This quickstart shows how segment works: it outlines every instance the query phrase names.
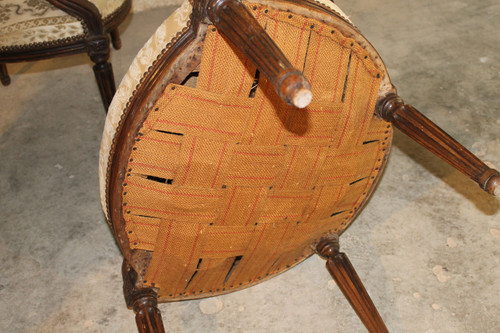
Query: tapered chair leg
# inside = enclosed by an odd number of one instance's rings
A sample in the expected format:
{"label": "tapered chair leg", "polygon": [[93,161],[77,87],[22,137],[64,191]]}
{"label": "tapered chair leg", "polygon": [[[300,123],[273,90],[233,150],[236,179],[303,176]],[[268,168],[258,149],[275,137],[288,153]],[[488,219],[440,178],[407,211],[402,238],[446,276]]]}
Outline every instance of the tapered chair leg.
{"label": "tapered chair leg", "polygon": [[121,48],[122,44],[118,28],[116,28],[110,31],[111,41],[114,48],[114,49],[118,50]]}
{"label": "tapered chair leg", "polygon": [[136,322],[139,333],[164,333],[165,331],[160,311],[157,306],[157,292],[152,288],[137,288],[137,273],[124,261],[122,268],[122,272],[124,283],[124,295],[128,308],[133,309],[136,315]]}
{"label": "tapered chair leg", "polygon": [[327,260],[326,267],[342,292],[349,302],[366,328],[371,333],[384,333],[389,332],[387,328],[360,279],[351,263],[345,253],[339,252],[339,248],[338,237],[336,237],[322,239],[318,244],[316,249],[318,254]]}
{"label": "tapered chair leg", "polygon": [[114,77],[111,63],[107,62],[97,63],[93,68],[96,79],[99,89],[102,101],[106,111],[106,113],[115,93],[116,89]]}
{"label": "tapered chair leg", "polygon": [[7,70],[6,64],[2,64],[4,63],[0,64],[0,77],[1,83],[5,86],[9,85],[11,82],[11,80]]}
{"label": "tapered chair leg", "polygon": [[482,161],[429,119],[412,106],[407,104],[395,93],[390,93],[384,98],[379,100],[376,109],[376,114],[385,120],[390,122],[404,133],[413,139],[424,147],[479,184],[481,188],[490,194],[496,196],[500,196],[500,172],[493,168],[491,168]]}
{"label": "tapered chair leg", "polygon": [[136,300],[134,304],[134,311],[136,314],[136,322],[138,329],[139,333],[158,333],[165,332],[160,311],[157,307],[156,295],[146,295]]}
{"label": "tapered chair leg", "polygon": [[115,82],[111,63],[108,62],[110,54],[109,39],[108,35],[92,36],[87,42],[87,52],[90,58],[95,64],[93,68],[103,104],[107,113],[108,109],[116,90]]}

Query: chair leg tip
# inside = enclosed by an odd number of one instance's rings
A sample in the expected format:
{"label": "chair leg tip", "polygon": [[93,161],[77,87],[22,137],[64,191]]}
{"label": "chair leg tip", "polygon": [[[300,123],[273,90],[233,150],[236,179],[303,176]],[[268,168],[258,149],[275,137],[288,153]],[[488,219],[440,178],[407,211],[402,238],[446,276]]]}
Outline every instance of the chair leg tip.
{"label": "chair leg tip", "polygon": [[112,44],[114,49],[117,50],[121,49],[122,45],[122,44],[121,40],[117,41],[113,41]]}
{"label": "chair leg tip", "polygon": [[6,76],[8,77],[3,77],[0,79],[3,86],[7,86],[10,85],[11,81],[10,76]]}
{"label": "chair leg tip", "polygon": [[120,36],[118,29],[115,29],[110,32],[111,37],[111,41],[114,49],[119,50],[122,46],[122,44]]}

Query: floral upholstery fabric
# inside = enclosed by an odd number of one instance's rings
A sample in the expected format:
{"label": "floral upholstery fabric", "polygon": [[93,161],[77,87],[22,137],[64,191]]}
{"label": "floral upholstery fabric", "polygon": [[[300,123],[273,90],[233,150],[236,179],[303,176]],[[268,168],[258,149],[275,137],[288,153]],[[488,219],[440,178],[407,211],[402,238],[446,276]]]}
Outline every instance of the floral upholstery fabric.
{"label": "floral upholstery fabric", "polygon": [[88,0],[91,2],[98,8],[103,18],[105,19],[116,11],[125,1],[123,0]]}
{"label": "floral upholstery fabric", "polygon": [[[78,19],[55,7],[45,0],[0,0],[0,48],[19,46],[46,42],[50,42],[83,35],[84,31],[82,24]],[[99,10],[104,19],[109,16],[121,6],[125,0],[90,0]]]}

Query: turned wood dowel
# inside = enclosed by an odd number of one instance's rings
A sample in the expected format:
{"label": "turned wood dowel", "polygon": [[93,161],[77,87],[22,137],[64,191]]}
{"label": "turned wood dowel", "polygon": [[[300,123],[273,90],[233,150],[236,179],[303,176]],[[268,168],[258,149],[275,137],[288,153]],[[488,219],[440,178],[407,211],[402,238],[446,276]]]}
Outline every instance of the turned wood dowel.
{"label": "turned wood dowel", "polygon": [[136,314],[136,322],[139,333],[164,333],[165,331],[163,324],[160,310],[157,307],[157,302],[156,297],[146,296],[137,300],[134,305],[134,311]]}
{"label": "turned wood dowel", "polygon": [[395,94],[390,94],[378,103],[376,111],[379,116],[385,120],[390,122],[397,128],[433,153],[444,160],[452,166],[466,175],[479,184],[482,189],[491,194],[496,196],[500,196],[500,173],[496,170],[489,167],[482,161],[412,106],[405,104],[401,98]]}
{"label": "turned wood dowel", "polygon": [[350,261],[345,253],[339,251],[338,238],[332,239],[322,239],[318,244],[316,248],[317,253],[322,257],[327,260],[326,265],[327,269],[338,286],[366,328],[371,333],[388,333],[388,330],[379,313],[360,279]]}
{"label": "turned wood dowel", "polygon": [[237,0],[214,0],[209,2],[208,9],[208,16],[217,29],[245,54],[270,81],[281,98],[287,103],[299,108],[304,108],[312,101],[311,85],[299,70],[295,69],[282,52],[258,22],[241,2]]}

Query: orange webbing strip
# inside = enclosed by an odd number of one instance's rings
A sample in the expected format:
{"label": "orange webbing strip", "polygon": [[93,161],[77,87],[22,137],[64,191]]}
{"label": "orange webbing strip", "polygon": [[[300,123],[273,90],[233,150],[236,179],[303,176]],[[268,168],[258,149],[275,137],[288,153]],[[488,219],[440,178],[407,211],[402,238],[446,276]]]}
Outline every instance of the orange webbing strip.
{"label": "orange webbing strip", "polygon": [[221,258],[234,257],[245,254],[246,251],[255,231],[255,226],[253,225],[238,227],[234,226],[230,227],[218,226],[212,226],[207,231],[207,239],[203,246],[202,254],[203,258]]}
{"label": "orange webbing strip", "polygon": [[[129,162],[129,167],[133,168],[135,174],[154,176],[167,179],[171,179],[175,177],[176,165],[174,161],[178,160],[179,156],[179,147],[171,147],[174,149],[164,149],[164,151],[159,152],[159,145],[154,143],[154,148],[150,149],[146,148],[147,145],[141,145],[141,147],[137,147],[138,153],[133,155],[133,162]],[[145,158],[140,155],[149,154],[154,151],[158,151],[158,153],[150,158]]]}
{"label": "orange webbing strip", "polygon": [[124,209],[129,216],[128,211],[133,211],[132,215],[154,216],[167,219],[172,219],[189,222],[193,221],[210,222],[217,216],[215,212],[222,194],[220,190],[208,190],[202,193],[198,190],[180,187],[175,187],[155,181],[149,180],[139,175],[131,174],[127,179],[126,194],[124,197]]}
{"label": "orange webbing strip", "polygon": [[277,254],[276,250],[281,246],[279,239],[285,238],[290,229],[289,226],[290,222],[278,227],[268,224],[264,224],[257,226],[253,238],[248,247],[248,251],[234,271],[228,282],[229,286],[242,282],[246,283],[250,283],[265,276],[264,274],[268,271],[273,263],[273,257],[271,256],[273,253]]}
{"label": "orange webbing strip", "polygon": [[211,32],[207,34],[204,45],[204,58],[200,66],[200,74],[198,80],[197,88],[207,91],[218,92],[231,96],[240,97],[248,97],[254,79],[256,68],[248,59],[243,56],[239,50],[227,42],[223,36],[213,27],[210,27]]}
{"label": "orange webbing strip", "polygon": [[[151,285],[166,286],[170,287],[168,290],[174,294],[180,293],[184,288],[191,276],[193,271],[197,266],[201,253],[201,248],[199,245],[203,243],[205,226],[201,223],[190,224],[171,221],[163,221],[160,227],[154,251],[155,255],[152,260],[145,278]],[[169,271],[169,275],[164,273]]]}
{"label": "orange webbing strip", "polygon": [[214,225],[227,226],[253,226],[259,218],[267,198],[269,189],[265,187],[261,187],[257,186],[253,187],[245,186],[228,186],[225,190],[225,195],[220,204],[220,208],[218,211],[218,216],[214,221]]}
{"label": "orange webbing strip", "polygon": [[153,251],[155,246],[155,242],[154,242],[157,238],[158,231],[160,226],[161,220],[160,218],[145,216],[132,215],[132,216],[127,217],[131,220],[126,221],[126,230],[129,237],[130,245],[131,249],[141,249],[151,251]]}
{"label": "orange webbing strip", "polygon": [[[198,269],[194,271],[191,277],[191,281],[185,290],[186,294],[191,294],[204,292],[209,293],[214,293],[221,290],[227,275],[234,263],[236,257],[212,258],[203,257]],[[168,288],[158,296],[161,297],[168,292]]]}

